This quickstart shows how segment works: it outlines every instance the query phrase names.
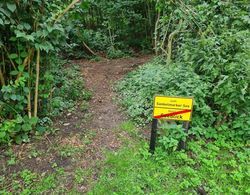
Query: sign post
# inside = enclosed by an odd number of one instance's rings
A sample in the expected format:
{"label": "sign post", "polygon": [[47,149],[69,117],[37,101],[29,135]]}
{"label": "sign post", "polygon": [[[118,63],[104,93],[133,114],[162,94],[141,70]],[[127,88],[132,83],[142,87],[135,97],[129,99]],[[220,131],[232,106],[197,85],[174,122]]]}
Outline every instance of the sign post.
{"label": "sign post", "polygon": [[158,121],[157,119],[153,119],[152,124],[151,134],[150,143],[150,152],[153,153],[154,153],[155,149],[157,134],[157,127]]}
{"label": "sign post", "polygon": [[[157,124],[159,119],[168,120],[183,121],[183,127],[187,133],[189,126],[189,121],[191,121],[192,114],[193,108],[193,98],[191,97],[181,97],[159,96],[155,96],[154,99],[153,119],[152,126],[150,144],[150,151],[152,154],[154,153],[157,135]],[[178,148],[179,150],[184,149],[186,148],[186,144],[184,141],[180,141]]]}

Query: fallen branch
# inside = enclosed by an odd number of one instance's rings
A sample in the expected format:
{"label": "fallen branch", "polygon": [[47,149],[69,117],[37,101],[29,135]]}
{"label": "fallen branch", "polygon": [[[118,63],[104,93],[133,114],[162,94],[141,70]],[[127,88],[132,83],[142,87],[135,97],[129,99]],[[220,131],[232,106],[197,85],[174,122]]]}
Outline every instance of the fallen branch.
{"label": "fallen branch", "polygon": [[82,41],[83,45],[92,55],[97,56],[97,54],[86,44],[83,40],[83,43]]}

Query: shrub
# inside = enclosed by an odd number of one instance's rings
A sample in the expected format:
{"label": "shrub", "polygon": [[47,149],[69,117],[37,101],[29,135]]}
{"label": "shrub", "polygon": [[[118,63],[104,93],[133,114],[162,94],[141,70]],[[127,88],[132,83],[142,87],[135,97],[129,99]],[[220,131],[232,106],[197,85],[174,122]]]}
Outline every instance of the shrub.
{"label": "shrub", "polygon": [[151,121],[152,115],[152,111],[153,99],[154,95],[159,94],[169,96],[193,96],[195,100],[194,108],[193,121],[193,125],[196,126],[200,125],[205,126],[212,125],[215,119],[213,113],[211,109],[206,102],[206,98],[209,97],[209,85],[202,81],[202,79],[194,72],[192,68],[181,64],[174,64],[171,66],[167,66],[160,61],[161,60],[157,60],[141,67],[137,70],[131,73],[123,80],[117,85],[117,89],[120,94],[121,100],[122,105],[126,107],[128,113],[137,123],[144,124]]}

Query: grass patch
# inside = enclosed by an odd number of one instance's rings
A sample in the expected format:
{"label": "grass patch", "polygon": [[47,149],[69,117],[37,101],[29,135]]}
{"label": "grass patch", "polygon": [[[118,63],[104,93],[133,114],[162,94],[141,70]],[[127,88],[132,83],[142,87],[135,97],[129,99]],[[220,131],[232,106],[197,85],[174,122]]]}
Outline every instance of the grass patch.
{"label": "grass patch", "polygon": [[249,166],[250,150],[242,143],[227,142],[222,140],[207,143],[201,140],[199,141],[193,141],[188,144],[188,151],[173,152],[169,153],[158,147],[154,156],[148,153],[148,143],[141,142],[133,147],[126,147],[117,153],[109,155],[106,162],[105,167],[99,181],[89,194],[183,194],[194,194],[198,191],[204,191],[213,194],[245,194],[250,193],[250,177]]}
{"label": "grass patch", "polygon": [[138,132],[138,131],[135,125],[132,121],[126,121],[120,124],[121,131],[122,130],[126,132],[130,135],[132,136],[136,136]]}
{"label": "grass patch", "polygon": [[4,176],[0,176],[0,194],[13,194],[11,193],[20,194],[36,194],[54,192],[59,193],[61,193],[65,190],[61,189],[57,189],[57,185],[58,187],[60,185],[60,181],[59,177],[63,175],[62,171],[58,169],[55,173],[49,174],[44,173],[40,174],[31,171],[27,169],[25,169],[15,174],[10,175],[8,178]]}

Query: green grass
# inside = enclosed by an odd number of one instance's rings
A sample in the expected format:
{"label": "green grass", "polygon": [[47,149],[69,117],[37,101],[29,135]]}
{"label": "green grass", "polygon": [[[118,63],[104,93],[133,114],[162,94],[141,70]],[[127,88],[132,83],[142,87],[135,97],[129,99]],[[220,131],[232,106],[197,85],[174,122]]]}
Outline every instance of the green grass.
{"label": "green grass", "polygon": [[206,143],[204,140],[199,141],[191,141],[188,145],[188,152],[181,151],[169,153],[158,147],[154,156],[148,153],[148,145],[145,141],[135,144],[134,147],[126,147],[114,154],[110,154],[107,159],[104,170],[98,182],[89,194],[184,194],[196,194],[198,189],[203,190],[212,194],[250,194],[250,173],[249,166],[250,150],[242,143],[227,142],[223,140]]}
{"label": "green grass", "polygon": [[[28,194],[32,194],[47,193],[55,190],[57,186],[61,185],[58,178],[63,174],[59,170],[52,174],[45,174],[47,173],[39,174],[26,169],[23,170],[15,174],[11,175],[7,178],[3,176],[0,177],[0,194],[13,194],[11,193],[27,195]],[[63,191],[59,189],[56,190],[58,193]]]}
{"label": "green grass", "polygon": [[126,121],[120,124],[121,131],[122,130],[126,132],[130,135],[132,136],[136,136],[138,132],[138,131],[136,127],[132,121]]}

